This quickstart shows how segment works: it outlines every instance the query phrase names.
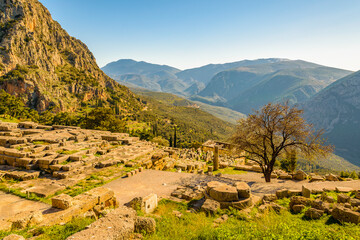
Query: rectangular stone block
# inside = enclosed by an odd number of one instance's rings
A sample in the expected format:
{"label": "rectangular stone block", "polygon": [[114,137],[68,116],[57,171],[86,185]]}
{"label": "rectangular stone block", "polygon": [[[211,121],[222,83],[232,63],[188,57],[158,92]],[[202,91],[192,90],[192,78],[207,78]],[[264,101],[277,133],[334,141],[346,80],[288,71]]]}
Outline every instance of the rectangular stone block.
{"label": "rectangular stone block", "polygon": [[150,194],[142,199],[141,210],[145,213],[152,213],[158,205],[157,195],[155,194]]}
{"label": "rectangular stone block", "polygon": [[67,209],[73,206],[73,201],[74,201],[72,197],[66,194],[61,194],[57,196],[56,196],[51,199],[52,203],[52,207],[62,209]]}
{"label": "rectangular stone block", "polygon": [[106,201],[110,199],[114,196],[114,191],[111,190],[107,188],[103,187],[98,187],[100,188],[95,188],[85,193],[87,195],[94,196],[98,198],[98,204],[104,203]]}

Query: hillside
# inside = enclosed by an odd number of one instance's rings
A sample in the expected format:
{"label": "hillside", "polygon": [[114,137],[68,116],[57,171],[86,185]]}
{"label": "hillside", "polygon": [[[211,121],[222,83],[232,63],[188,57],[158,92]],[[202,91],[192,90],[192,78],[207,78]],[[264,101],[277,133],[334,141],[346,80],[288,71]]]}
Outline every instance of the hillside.
{"label": "hillside", "polygon": [[150,97],[160,102],[165,104],[169,104],[175,106],[189,107],[198,108],[205,112],[209,113],[214,116],[227,122],[234,124],[241,118],[245,117],[245,115],[227,108],[209,105],[201,102],[195,101],[191,101],[168,93],[154,92],[148,91],[144,89],[136,88],[131,88],[131,90],[137,94]]}
{"label": "hillside", "polygon": [[48,10],[36,0],[16,0],[12,1],[0,1],[1,17],[0,18],[1,29],[0,36],[0,52],[1,56],[0,63],[0,88],[13,95],[20,97],[29,106],[42,112],[50,108],[56,111],[74,111],[82,106],[92,106],[101,100],[105,105],[116,104],[125,112],[136,110],[140,108],[140,104],[128,89],[120,85],[103,73],[97,65],[94,57],[85,44],[69,35],[58,23],[53,20]]}
{"label": "hillside", "polygon": [[359,126],[360,112],[360,72],[356,72],[337,81],[321,91],[310,100],[302,106],[304,108],[306,118],[318,128],[322,128],[325,129],[328,142],[336,146],[336,154],[347,159],[354,164],[360,166],[360,152],[358,144],[360,140],[360,130]]}
{"label": "hillside", "polygon": [[269,102],[288,100],[292,103],[299,103],[308,99],[316,93],[338,79],[351,73],[350,71],[326,67],[311,63],[298,60],[294,61],[287,60],[279,62],[242,67],[221,72],[214,76],[205,89],[191,99],[228,107],[237,111],[245,113],[249,113],[252,109],[256,109]]}

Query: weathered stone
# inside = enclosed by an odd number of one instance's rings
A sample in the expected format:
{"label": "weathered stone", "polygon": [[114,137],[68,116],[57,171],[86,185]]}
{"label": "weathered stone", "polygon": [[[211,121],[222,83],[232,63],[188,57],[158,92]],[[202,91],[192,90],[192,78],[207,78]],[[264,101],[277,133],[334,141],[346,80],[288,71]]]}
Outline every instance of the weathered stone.
{"label": "weathered stone", "polygon": [[310,208],[305,212],[305,216],[311,219],[319,219],[323,216],[324,212],[323,210],[319,210],[314,208]]}
{"label": "weathered stone", "polygon": [[263,202],[272,202],[277,200],[278,199],[276,195],[277,194],[265,194],[263,197]]}
{"label": "weathered stone", "polygon": [[323,210],[325,209],[323,201],[319,200],[321,199],[317,199],[313,201],[312,200],[311,205],[312,207],[319,210]]}
{"label": "weathered stone", "polygon": [[217,212],[220,208],[220,203],[214,200],[210,199],[206,199],[202,206],[201,207],[202,211],[206,212],[207,213],[213,214]]}
{"label": "weathered stone", "polygon": [[51,199],[52,203],[52,207],[62,209],[67,209],[73,206],[73,198],[70,196],[65,194],[61,194],[57,196],[56,196]]}
{"label": "weathered stone", "polygon": [[337,206],[336,208],[332,210],[331,215],[336,219],[341,222],[348,222],[356,224],[360,224],[360,213],[351,210],[340,206]]}
{"label": "weathered stone", "polygon": [[310,182],[324,181],[324,178],[322,176],[316,175],[312,175],[310,179]]}
{"label": "weathered stone", "polygon": [[298,170],[293,176],[293,179],[296,180],[301,181],[306,179],[307,178],[307,174],[302,170]]}
{"label": "weathered stone", "polygon": [[292,179],[292,176],[290,174],[286,173],[281,173],[280,175],[279,173],[279,178],[282,179]]}
{"label": "weathered stone", "polygon": [[233,185],[235,186],[238,193],[238,197],[241,198],[249,198],[251,195],[251,190],[248,184],[244,182],[237,182]]}
{"label": "weathered stone", "polygon": [[301,196],[302,194],[302,190],[297,190],[292,189],[288,190],[288,197],[297,196]]}
{"label": "weathered stone", "polygon": [[353,190],[353,188],[345,187],[336,187],[336,191],[342,193],[346,193],[354,191]]}
{"label": "weathered stone", "polygon": [[287,189],[284,189],[276,191],[276,195],[278,199],[280,199],[288,197],[288,191]]}
{"label": "weathered stone", "polygon": [[226,202],[237,201],[239,200],[238,193],[237,189],[234,187],[226,185],[221,185],[211,189],[209,192],[210,197],[217,201],[222,202]]}
{"label": "weathered stone", "polygon": [[358,199],[353,198],[349,200],[351,201],[350,202],[351,206],[356,207],[360,207],[360,200]]}
{"label": "weathered stone", "polygon": [[350,201],[350,196],[349,196],[345,194],[338,194],[337,197],[337,202],[340,203],[349,203]]}
{"label": "weathered stone", "polygon": [[71,240],[80,240],[99,239],[104,240],[109,239],[124,240],[131,239],[130,237],[133,233],[135,229],[136,212],[132,209],[125,207],[121,207],[111,212],[104,217],[93,223],[86,229],[71,236],[66,239]]}
{"label": "weathered stone", "polygon": [[291,210],[295,210],[293,208],[293,206],[297,205],[301,205],[308,206],[311,204],[311,200],[308,198],[307,198],[300,196],[294,196],[290,198],[290,201],[289,206]]}
{"label": "weathered stone", "polygon": [[26,239],[22,236],[14,234],[10,234],[12,235],[7,236],[4,238],[2,239],[5,240],[24,240]]}
{"label": "weathered stone", "polygon": [[305,205],[299,204],[297,205],[293,205],[291,210],[296,214],[301,213],[299,212],[303,212],[302,211],[305,207]]}
{"label": "weathered stone", "polygon": [[302,196],[308,198],[310,198],[311,192],[311,190],[303,185],[302,188]]}
{"label": "weathered stone", "polygon": [[149,217],[136,217],[135,224],[135,232],[140,233],[144,232],[149,233],[154,233],[156,230],[156,223],[154,219]]}
{"label": "weathered stone", "polygon": [[327,174],[326,176],[325,174],[325,179],[328,181],[339,181],[339,179],[336,175],[332,174]]}

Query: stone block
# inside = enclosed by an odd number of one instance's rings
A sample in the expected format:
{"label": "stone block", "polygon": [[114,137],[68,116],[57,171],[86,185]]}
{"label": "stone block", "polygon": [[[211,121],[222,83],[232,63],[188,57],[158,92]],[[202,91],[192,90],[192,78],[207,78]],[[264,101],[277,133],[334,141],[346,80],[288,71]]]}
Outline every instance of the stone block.
{"label": "stone block", "polygon": [[249,198],[251,195],[251,189],[249,185],[247,183],[243,182],[237,182],[233,185],[236,187],[238,193],[238,197],[241,198]]}
{"label": "stone block", "polygon": [[148,234],[154,233],[156,229],[156,222],[153,218],[147,217],[141,217],[137,216],[135,222],[135,232],[139,233],[143,233],[144,232]]}
{"label": "stone block", "polygon": [[104,202],[110,199],[114,196],[114,191],[108,188],[102,187],[97,187],[99,188],[95,188],[85,193],[87,195],[93,196],[99,199],[97,204],[106,203]]}
{"label": "stone block", "polygon": [[67,209],[73,206],[73,198],[70,196],[65,194],[61,194],[57,196],[56,196],[51,199],[52,203],[52,207],[62,209]]}
{"label": "stone block", "polygon": [[350,203],[350,196],[349,196],[345,194],[338,194],[337,197],[337,202],[340,203]]}
{"label": "stone block", "polygon": [[302,196],[308,198],[310,198],[311,192],[311,190],[303,185],[302,188]]}
{"label": "stone block", "polygon": [[336,207],[336,208],[332,210],[331,215],[336,219],[341,222],[348,222],[356,224],[360,224],[360,212],[356,212],[351,210],[350,209],[339,206]]}
{"label": "stone block", "polygon": [[216,187],[212,188],[209,192],[210,197],[217,201],[222,202],[226,202],[237,201],[239,200],[237,188],[223,184]]}
{"label": "stone block", "polygon": [[202,206],[201,205],[201,210],[207,213],[211,214],[215,214],[220,208],[220,203],[214,200],[210,199],[206,199]]}
{"label": "stone block", "polygon": [[311,219],[319,219],[323,216],[324,212],[323,210],[319,210],[314,208],[310,208],[305,212],[305,216]]}
{"label": "stone block", "polygon": [[293,179],[296,180],[301,181],[307,179],[307,175],[303,170],[299,170],[293,175]]}
{"label": "stone block", "polygon": [[276,191],[276,195],[278,199],[280,199],[288,197],[288,191],[287,189],[284,189]]}
{"label": "stone block", "polygon": [[150,194],[142,199],[142,201],[141,210],[145,213],[152,213],[158,205],[158,199],[156,194]]}

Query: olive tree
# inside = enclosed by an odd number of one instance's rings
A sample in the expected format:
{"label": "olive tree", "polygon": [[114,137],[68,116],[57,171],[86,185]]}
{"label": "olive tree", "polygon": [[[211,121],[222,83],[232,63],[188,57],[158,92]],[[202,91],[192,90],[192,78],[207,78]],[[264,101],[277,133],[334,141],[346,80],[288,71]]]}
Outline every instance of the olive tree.
{"label": "olive tree", "polygon": [[322,138],[323,130],[316,131],[312,125],[307,123],[302,116],[303,111],[295,107],[291,107],[287,104],[277,103],[269,103],[246,118],[239,120],[237,126],[236,130],[231,139],[236,149],[244,153],[246,158],[255,162],[260,166],[264,175],[266,182],[270,182],[271,176],[276,160],[281,156],[289,152],[295,151],[307,157],[321,156],[325,156],[333,151],[333,147],[325,144],[325,140]]}

